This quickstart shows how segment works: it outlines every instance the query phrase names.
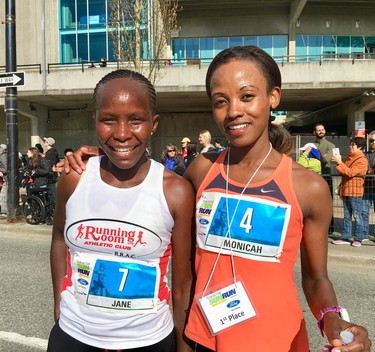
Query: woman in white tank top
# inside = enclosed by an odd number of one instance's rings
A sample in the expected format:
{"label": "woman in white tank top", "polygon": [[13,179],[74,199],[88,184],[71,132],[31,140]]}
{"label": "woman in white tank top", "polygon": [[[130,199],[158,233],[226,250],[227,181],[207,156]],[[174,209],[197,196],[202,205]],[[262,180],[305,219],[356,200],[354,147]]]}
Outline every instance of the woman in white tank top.
{"label": "woman in white tank top", "polygon": [[[72,351],[104,351],[108,350],[181,352],[191,350],[182,337],[189,303],[192,277],[191,268],[191,228],[194,204],[194,192],[190,183],[146,156],[146,149],[158,125],[159,117],[156,113],[156,94],[153,86],[146,78],[135,72],[127,70],[117,70],[106,75],[95,87],[93,99],[97,137],[104,155],[89,159],[82,176],[74,172],[62,175],[57,188],[57,200],[51,247],[51,265],[55,303],[55,325],[51,332],[48,348],[49,352]],[[173,313],[171,307],[169,268],[172,268],[173,278],[172,292]],[[169,264],[172,252],[174,260]]]}

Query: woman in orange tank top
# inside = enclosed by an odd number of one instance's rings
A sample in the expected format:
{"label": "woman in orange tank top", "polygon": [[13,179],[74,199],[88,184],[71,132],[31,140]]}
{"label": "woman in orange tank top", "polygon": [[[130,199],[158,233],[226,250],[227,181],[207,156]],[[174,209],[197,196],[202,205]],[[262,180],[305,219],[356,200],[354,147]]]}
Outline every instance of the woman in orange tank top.
{"label": "woman in orange tank top", "polygon": [[[196,343],[196,351],[242,352],[255,351],[309,352],[309,347],[303,314],[298,302],[297,292],[293,279],[293,267],[301,248],[302,282],[306,298],[313,314],[321,323],[322,330],[335,351],[370,351],[371,344],[366,329],[342,319],[334,290],[327,274],[327,234],[332,212],[332,202],[327,184],[321,176],[305,169],[285,155],[291,148],[291,138],[282,126],[274,126],[270,121],[270,112],[279,105],[281,94],[281,74],[274,60],[262,50],[254,46],[229,48],[218,54],[211,63],[206,76],[206,88],[216,123],[231,146],[221,154],[209,153],[200,155],[189,167],[184,177],[192,183],[197,192],[196,223],[196,250],[195,267],[197,278],[195,294],[185,332],[188,337]],[[344,347],[339,334],[346,329],[354,334],[354,341]]]}

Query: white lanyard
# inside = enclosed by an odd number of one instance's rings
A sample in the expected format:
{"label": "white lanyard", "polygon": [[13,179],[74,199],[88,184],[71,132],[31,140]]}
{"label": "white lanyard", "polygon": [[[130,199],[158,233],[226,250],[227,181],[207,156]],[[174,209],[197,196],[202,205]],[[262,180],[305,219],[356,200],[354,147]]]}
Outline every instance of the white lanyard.
{"label": "white lanyard", "polygon": [[[249,179],[239,196],[237,203],[230,221],[229,217],[228,194],[229,167],[230,161],[230,148],[228,149],[226,171],[226,205],[227,221],[228,229],[226,234],[222,242],[214,264],[207,282],[202,295],[204,296],[207,289],[211,280],[217,265],[223,246],[225,237],[231,239],[231,226],[241,199],[246,189],[254,178],[270,154],[272,150],[272,145],[273,144],[269,143],[269,149],[267,153],[252,175]],[[234,283],[236,283],[236,274],[235,269],[233,252],[232,247],[230,247],[231,253],[231,261],[233,273]]]}

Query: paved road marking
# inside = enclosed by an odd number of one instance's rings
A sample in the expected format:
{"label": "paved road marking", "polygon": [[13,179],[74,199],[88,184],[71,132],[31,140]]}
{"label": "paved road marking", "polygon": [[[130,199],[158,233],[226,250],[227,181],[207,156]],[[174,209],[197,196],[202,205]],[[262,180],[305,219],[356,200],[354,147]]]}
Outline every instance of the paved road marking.
{"label": "paved road marking", "polygon": [[40,348],[40,349],[45,351],[47,349],[47,345],[48,341],[44,339],[33,337],[29,337],[21,335],[17,333],[10,332],[0,331],[0,342],[1,340],[30,347]]}

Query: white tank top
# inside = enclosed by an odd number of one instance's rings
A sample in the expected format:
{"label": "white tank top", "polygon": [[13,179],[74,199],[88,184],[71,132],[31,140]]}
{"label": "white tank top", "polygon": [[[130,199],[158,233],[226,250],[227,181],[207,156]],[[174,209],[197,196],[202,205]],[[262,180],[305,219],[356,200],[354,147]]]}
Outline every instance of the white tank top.
{"label": "white tank top", "polygon": [[60,306],[61,312],[59,323],[63,330],[76,339],[86,344],[105,349],[128,349],[155,344],[170,334],[173,328],[173,321],[169,306],[170,296],[167,277],[168,265],[171,252],[171,233],[174,223],[163,192],[163,166],[152,160],[148,174],[141,184],[132,188],[116,188],[103,182],[100,176],[100,157],[93,157],[88,160],[87,168],[78,185],[66,204],[65,242],[69,248],[67,256],[67,274],[63,281]]}

